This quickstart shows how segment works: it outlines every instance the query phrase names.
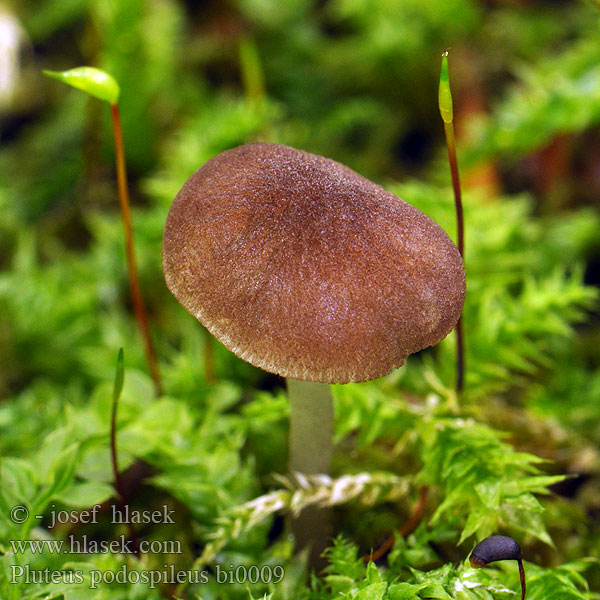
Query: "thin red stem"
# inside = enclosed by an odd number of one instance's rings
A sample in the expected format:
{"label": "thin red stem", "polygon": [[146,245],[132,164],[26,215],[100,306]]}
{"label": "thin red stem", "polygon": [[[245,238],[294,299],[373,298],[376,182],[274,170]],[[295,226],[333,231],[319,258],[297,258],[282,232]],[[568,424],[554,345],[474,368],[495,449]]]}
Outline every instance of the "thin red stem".
{"label": "thin red stem", "polygon": [[[457,244],[460,254],[464,259],[464,228],[463,211],[461,190],[457,160],[455,139],[453,123],[444,121],[444,127],[452,180],[455,202],[457,222]],[[456,388],[457,392],[461,392],[464,386],[465,361],[464,350],[464,340],[462,320],[462,315],[458,321],[456,326],[457,342],[456,359],[457,365]]]}
{"label": "thin red stem", "polygon": [[[400,531],[400,535],[405,538],[413,532],[418,526],[422,520],[425,511],[428,492],[428,486],[421,486],[419,493],[419,498],[408,520],[405,522]],[[384,555],[392,549],[396,539],[393,532],[376,551],[363,557],[366,564],[370,561],[376,562],[381,559]]]}
{"label": "thin red stem", "polygon": [[518,562],[520,580],[521,588],[521,600],[525,600],[526,590],[526,585],[525,572],[523,564],[521,559],[520,559],[516,562]]}
{"label": "thin red stem", "polygon": [[[117,448],[116,434],[117,416],[118,396],[113,399],[111,415],[110,440],[111,456],[111,461],[115,488],[119,497],[119,502],[124,514],[126,514],[126,508],[127,504],[123,485],[119,470]],[[128,520],[128,524],[129,537],[133,547],[135,554],[139,556],[139,544],[135,530],[132,523]]]}
{"label": "thin red stem", "polygon": [[157,395],[162,395],[162,386],[158,364],[148,324],[147,314],[143,302],[140,288],[134,248],[133,232],[131,223],[129,193],[127,183],[124,151],[118,104],[112,104],[111,108],[115,143],[118,190],[125,237],[126,257],[131,295],[135,313],[144,343],[146,358],[151,377],[152,377]]}

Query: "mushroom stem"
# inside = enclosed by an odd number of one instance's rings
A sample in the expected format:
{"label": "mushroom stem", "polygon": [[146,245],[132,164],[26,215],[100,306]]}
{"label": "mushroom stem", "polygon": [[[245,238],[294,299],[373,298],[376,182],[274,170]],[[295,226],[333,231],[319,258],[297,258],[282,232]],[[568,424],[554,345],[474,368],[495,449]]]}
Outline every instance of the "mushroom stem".
{"label": "mushroom stem", "polygon": [[333,419],[333,402],[329,385],[323,383],[286,378],[290,406],[289,470],[293,473],[297,472],[307,474],[330,473],[332,453]]}
{"label": "mushroom stem", "polygon": [[[333,448],[333,422],[334,416],[332,395],[328,384],[286,378],[287,386],[290,403],[290,424],[288,469],[292,474],[297,473],[309,474],[330,473]],[[298,549],[310,545],[310,565],[318,568],[320,555],[327,545],[329,530],[329,511],[325,509],[307,508],[297,517],[293,519],[291,525]]]}
{"label": "mushroom stem", "polygon": [[207,329],[203,329],[204,347],[204,374],[206,383],[212,385],[217,382],[214,357],[214,345],[210,334]]}

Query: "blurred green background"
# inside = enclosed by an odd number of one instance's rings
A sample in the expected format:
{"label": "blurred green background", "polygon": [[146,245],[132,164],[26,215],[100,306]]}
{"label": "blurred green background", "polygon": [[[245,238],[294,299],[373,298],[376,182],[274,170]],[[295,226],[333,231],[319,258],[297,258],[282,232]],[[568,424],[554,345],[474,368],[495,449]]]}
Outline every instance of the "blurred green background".
{"label": "blurred green background", "polygon": [[[440,52],[451,47],[451,71],[463,182],[493,202],[503,194],[526,193],[536,215],[559,215],[576,208],[591,207],[586,216],[596,220],[599,185],[600,49],[597,38],[598,11],[591,2],[480,2],[473,0],[376,0],[288,1],[248,0],[214,2],[42,0],[2,3],[3,43],[1,130],[0,249],[4,271],[27,259],[57,270],[61,260],[73,265],[52,284],[74,291],[59,301],[24,295],[20,300],[0,295],[0,303],[22,302],[17,314],[2,310],[0,389],[6,395],[50,369],[55,378],[62,370],[54,359],[58,350],[65,377],[76,363],[91,375],[100,375],[105,364],[72,349],[95,345],[101,336],[113,352],[124,323],[104,331],[87,315],[96,310],[120,320],[127,295],[115,193],[111,126],[107,106],[41,76],[41,68],[60,70],[83,64],[101,67],[114,75],[122,87],[121,110],[144,289],[162,343],[174,335],[168,326],[172,310],[178,310],[167,296],[160,271],[160,238],[169,203],[187,177],[213,155],[236,145],[262,139],[283,143],[337,159],[380,183],[415,179],[445,185],[449,179],[437,102]],[[598,284],[599,241],[595,236],[582,240],[586,282]],[[49,347],[38,344],[42,328],[55,330]]]}
{"label": "blurred green background", "polygon": [[[228,148],[259,140],[286,144],[338,160],[418,206],[454,235],[453,204],[437,94],[441,52],[449,48],[461,174],[465,190],[468,295],[465,310],[468,373],[464,407],[450,418],[469,417],[510,434],[513,447],[554,461],[544,471],[575,475],[554,489],[564,499],[549,503],[543,523],[532,495],[524,514],[478,499],[447,505],[448,531],[434,530],[415,544],[409,559],[418,565],[435,563],[426,547],[459,541],[459,532],[518,528],[529,547],[528,560],[551,566],[600,552],[600,317],[597,300],[600,281],[600,9],[598,3],[566,0],[99,0],[1,1],[0,6],[0,450],[17,461],[7,465],[11,485],[46,469],[60,469],[69,440],[88,445],[56,500],[83,507],[111,496],[106,439],[110,389],[118,348],[124,347],[128,375],[123,411],[123,465],[142,468],[133,481],[152,476],[152,486],[137,491],[137,502],[173,501],[193,525],[176,533],[187,542],[186,559],[196,558],[221,512],[271,488],[270,472],[285,473],[286,406],[281,379],[250,367],[214,343],[218,386],[205,380],[202,330],[165,289],[160,262],[162,232],[170,203],[186,179],[209,158]],[[335,471],[390,468],[402,473],[416,460],[425,467],[420,476],[439,483],[436,499],[441,502],[458,485],[435,455],[434,429],[413,436],[413,402],[441,418],[427,398],[449,399],[454,380],[452,336],[382,383],[337,392],[339,458]],[[42,69],[62,70],[89,64],[109,71],[121,85],[120,104],[141,281],[167,395],[155,405],[130,300],[116,190],[110,114],[107,105],[41,75]],[[365,552],[406,517],[410,503],[366,517],[350,511],[338,517],[339,527]],[[281,522],[246,537],[227,557],[258,561],[289,555],[281,548],[268,554]],[[487,463],[479,481],[518,477],[505,465],[497,474]],[[481,440],[455,442],[450,434],[441,443],[475,449]],[[415,454],[395,448],[399,439],[414,440]],[[465,548],[438,554],[456,562],[465,557]],[[35,498],[44,484],[42,475],[33,488],[18,492]],[[500,463],[505,447],[496,445],[491,453]],[[546,526],[558,546],[549,547]],[[600,590],[598,573],[589,578]]]}

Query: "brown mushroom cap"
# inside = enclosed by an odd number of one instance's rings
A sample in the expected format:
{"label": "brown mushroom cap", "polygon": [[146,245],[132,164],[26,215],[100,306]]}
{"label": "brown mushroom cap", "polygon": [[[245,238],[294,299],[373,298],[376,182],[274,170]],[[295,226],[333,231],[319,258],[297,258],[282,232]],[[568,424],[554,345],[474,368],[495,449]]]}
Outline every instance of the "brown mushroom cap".
{"label": "brown mushroom cap", "polygon": [[419,210],[337,162],[281,145],[261,143],[238,147],[214,157],[191,176],[176,197],[168,214],[163,243],[163,269],[168,287],[183,306],[231,351],[251,364],[286,377],[332,383],[367,380],[379,377],[402,365],[408,355],[441,341],[453,328],[462,310],[465,290],[464,268],[459,252],[443,230]]}

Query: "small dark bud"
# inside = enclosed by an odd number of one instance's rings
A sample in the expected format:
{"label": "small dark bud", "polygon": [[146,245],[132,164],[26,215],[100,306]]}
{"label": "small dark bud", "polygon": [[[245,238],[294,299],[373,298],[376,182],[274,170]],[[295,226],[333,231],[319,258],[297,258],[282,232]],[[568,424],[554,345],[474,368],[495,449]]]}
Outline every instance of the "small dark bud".
{"label": "small dark bud", "polygon": [[516,541],[509,537],[505,536],[491,536],[481,541],[473,550],[470,557],[470,563],[475,568],[480,568],[492,562],[503,560],[522,560],[522,554],[521,549]]}

